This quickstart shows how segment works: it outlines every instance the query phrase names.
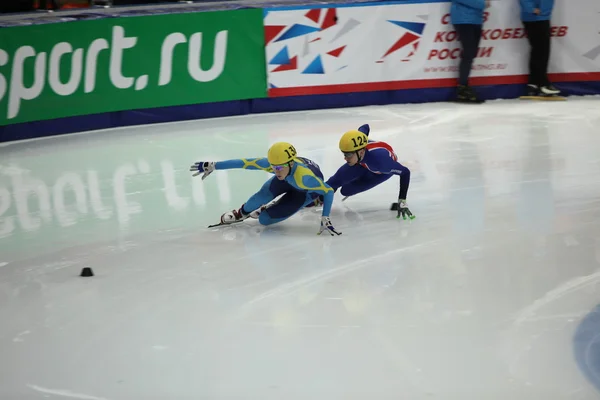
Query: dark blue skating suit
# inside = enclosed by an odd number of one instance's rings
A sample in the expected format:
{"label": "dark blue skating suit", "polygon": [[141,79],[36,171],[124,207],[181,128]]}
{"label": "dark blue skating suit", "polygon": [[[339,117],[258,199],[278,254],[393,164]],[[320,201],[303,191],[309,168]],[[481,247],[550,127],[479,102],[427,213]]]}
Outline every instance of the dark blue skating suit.
{"label": "dark blue skating suit", "polygon": [[[400,184],[399,199],[406,199],[410,181],[410,170],[397,161],[397,157],[392,147],[385,142],[369,140],[364,157],[361,161],[353,166],[346,164],[340,167],[336,173],[325,182],[336,191],[340,187],[342,196],[351,196],[368,190],[386,181],[394,175],[400,175]],[[368,123],[361,126],[358,130],[364,133],[368,136],[370,129]]]}

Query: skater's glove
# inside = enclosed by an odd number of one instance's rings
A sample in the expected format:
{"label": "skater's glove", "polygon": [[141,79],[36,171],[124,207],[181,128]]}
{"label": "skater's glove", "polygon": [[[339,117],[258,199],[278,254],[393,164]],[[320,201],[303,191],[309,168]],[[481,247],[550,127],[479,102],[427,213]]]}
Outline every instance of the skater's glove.
{"label": "skater's glove", "polygon": [[337,235],[341,235],[341,232],[336,231],[331,222],[329,217],[322,216],[321,220],[321,224],[320,229],[318,233],[318,235],[320,235],[325,231],[329,232],[331,236]]}
{"label": "skater's glove", "polygon": [[210,162],[206,161],[208,162],[197,162],[193,165],[190,167],[190,171],[195,173],[192,174],[193,177],[197,176],[201,173],[203,173],[202,177],[202,181],[203,180],[215,170],[215,162]]}
{"label": "skater's glove", "polygon": [[398,210],[397,208],[398,213],[397,217],[398,219],[402,217],[406,221],[407,217],[411,220],[415,219],[415,217],[412,213],[407,206],[406,201],[405,199],[398,199]]}

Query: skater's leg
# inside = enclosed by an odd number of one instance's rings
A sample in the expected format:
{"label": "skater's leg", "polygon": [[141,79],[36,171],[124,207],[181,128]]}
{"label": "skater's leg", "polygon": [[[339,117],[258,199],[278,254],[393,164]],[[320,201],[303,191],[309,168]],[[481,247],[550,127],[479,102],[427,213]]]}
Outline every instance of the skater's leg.
{"label": "skater's leg", "polygon": [[259,219],[260,224],[265,225],[269,225],[286,220],[308,204],[314,201],[314,197],[305,192],[292,189],[285,193],[284,195],[276,204],[265,210],[260,214]]}
{"label": "skater's leg", "polygon": [[274,199],[292,188],[286,181],[280,181],[275,177],[273,177],[266,181],[258,192],[253,195],[237,210],[232,210],[221,215],[221,223],[226,224],[238,222],[247,218],[250,217],[256,218],[256,216],[250,214],[258,209],[257,214],[260,214],[260,208],[270,202]]}
{"label": "skater's leg", "polygon": [[391,178],[394,174],[376,174],[370,173],[346,185],[342,186],[341,191],[342,196],[351,196],[368,190],[386,181]]}
{"label": "skater's leg", "polygon": [[247,214],[261,207],[292,188],[287,182],[278,180],[274,175],[273,177],[266,181],[258,192],[251,196],[243,205],[243,213]]}
{"label": "skater's leg", "polygon": [[336,172],[336,173],[325,182],[336,191],[337,191],[339,187],[346,185],[351,182],[369,173],[369,171],[359,165],[350,166],[345,162]]}

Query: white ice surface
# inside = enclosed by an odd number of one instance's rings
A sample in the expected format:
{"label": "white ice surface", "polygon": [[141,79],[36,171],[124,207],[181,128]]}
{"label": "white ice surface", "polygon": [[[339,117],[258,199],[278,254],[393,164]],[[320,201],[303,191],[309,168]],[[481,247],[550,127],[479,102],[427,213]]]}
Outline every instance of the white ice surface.
{"label": "white ice surface", "polygon": [[[565,103],[497,101],[474,107],[449,104],[403,105],[249,116],[120,129],[3,145],[0,149],[0,400],[57,398],[124,400],[186,399],[327,400],[381,399],[500,400],[599,399],[598,393],[579,370],[573,352],[573,334],[580,320],[600,302],[600,100],[574,98]],[[282,224],[264,228],[254,221],[222,229],[206,229],[224,212],[240,206],[269,176],[261,171],[217,171],[205,181],[191,178],[188,167],[196,161],[265,156],[271,142],[292,141],[301,154],[319,163],[327,178],[344,162],[336,146],[342,132],[369,122],[373,138],[389,142],[413,174],[407,203],[418,218],[411,223],[397,220],[389,209],[397,194],[397,178],[343,203],[337,195],[331,217],[342,237],[318,237],[319,211],[306,210]],[[86,279],[78,276],[83,267],[91,267],[96,275]]]}

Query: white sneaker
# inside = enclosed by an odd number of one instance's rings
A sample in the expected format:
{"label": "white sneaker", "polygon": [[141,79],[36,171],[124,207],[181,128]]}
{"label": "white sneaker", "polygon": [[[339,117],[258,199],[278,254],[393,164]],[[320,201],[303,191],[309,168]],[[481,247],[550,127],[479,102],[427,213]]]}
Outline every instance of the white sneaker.
{"label": "white sneaker", "polygon": [[543,94],[548,95],[556,95],[560,93],[562,93],[558,89],[551,85],[547,85],[549,86],[544,86],[540,87],[540,90]]}

